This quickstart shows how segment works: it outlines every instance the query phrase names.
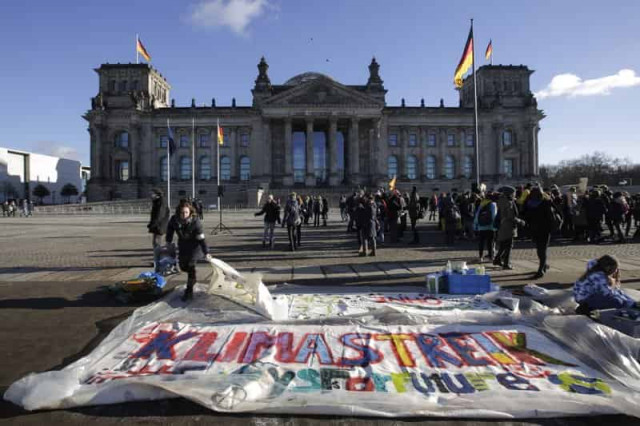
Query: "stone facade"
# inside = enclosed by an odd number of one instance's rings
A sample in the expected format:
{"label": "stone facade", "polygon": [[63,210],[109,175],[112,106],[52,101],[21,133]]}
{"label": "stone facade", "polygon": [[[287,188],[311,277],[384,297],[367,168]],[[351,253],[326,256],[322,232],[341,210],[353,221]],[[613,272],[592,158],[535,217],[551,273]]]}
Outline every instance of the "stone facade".
{"label": "stone facade", "polygon": [[[168,103],[170,86],[158,72],[147,64],[104,64],[96,70],[100,78],[99,92],[92,100],[92,108],[83,116],[89,123],[92,177],[88,187],[89,201],[145,197],[153,186],[166,187],[167,122],[171,126],[177,148],[171,160],[172,197],[191,196],[191,157],[195,157],[196,193],[207,202],[216,198],[216,122],[224,129],[224,145],[220,147],[221,165],[219,169],[229,203],[244,203],[259,187],[278,192],[300,187],[313,192],[347,190],[357,186],[385,186],[390,176],[397,175],[399,188],[417,186],[425,191],[437,187],[441,190],[470,187],[476,174],[472,77],[464,80],[458,107],[426,106],[423,100],[419,107],[386,106],[384,86],[375,57],[369,66],[369,79],[365,85],[344,85],[321,73],[303,73],[280,85],[271,85],[266,61],[261,59],[250,106],[217,106],[213,98],[209,106],[177,107]],[[538,174],[538,141],[539,121],[544,118],[529,87],[530,69],[521,66],[482,66],[477,70],[480,153],[479,158],[481,180],[489,184],[511,183],[530,179]],[[192,139],[196,148],[191,152]]]}

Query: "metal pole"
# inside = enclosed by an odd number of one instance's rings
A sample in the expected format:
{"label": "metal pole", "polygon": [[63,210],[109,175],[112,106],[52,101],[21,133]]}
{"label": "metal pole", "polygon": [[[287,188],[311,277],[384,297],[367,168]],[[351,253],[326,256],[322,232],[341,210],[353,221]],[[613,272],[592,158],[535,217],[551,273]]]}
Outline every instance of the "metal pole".
{"label": "metal pole", "polygon": [[221,209],[220,186],[220,144],[218,139],[219,131],[219,119],[217,119],[217,128],[216,139],[215,144],[216,142],[217,162],[216,168],[217,174],[217,187],[218,195],[217,199],[218,209],[220,213],[220,218],[221,216]]}
{"label": "metal pole", "polygon": [[136,36],[136,47],[135,45],[136,53],[136,64],[139,64],[139,57],[138,46],[138,42],[139,38],[137,33]]}
{"label": "metal pole", "polygon": [[192,118],[192,172],[192,199],[195,199],[195,118]]}
{"label": "metal pole", "polygon": [[477,97],[477,86],[476,81],[475,58],[475,42],[473,34],[473,19],[471,19],[472,47],[472,66],[474,94],[474,117],[475,139],[475,151],[476,173],[476,185],[478,189],[480,186],[480,172],[479,149],[480,144],[478,122]]}
{"label": "metal pole", "polygon": [[[170,145],[169,136],[168,134],[167,143],[167,204],[169,209],[171,210],[171,204],[170,183]],[[170,127],[169,120],[170,119],[167,119],[167,127],[168,131]]]}

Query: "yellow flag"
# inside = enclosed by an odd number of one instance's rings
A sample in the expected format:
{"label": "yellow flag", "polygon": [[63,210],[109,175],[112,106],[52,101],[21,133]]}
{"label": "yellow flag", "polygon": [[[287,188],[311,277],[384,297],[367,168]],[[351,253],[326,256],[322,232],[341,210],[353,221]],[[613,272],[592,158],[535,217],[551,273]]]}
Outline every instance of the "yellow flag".
{"label": "yellow flag", "polygon": [[395,190],[396,182],[396,177],[394,174],[394,177],[390,180],[389,185],[389,190],[391,191]]}

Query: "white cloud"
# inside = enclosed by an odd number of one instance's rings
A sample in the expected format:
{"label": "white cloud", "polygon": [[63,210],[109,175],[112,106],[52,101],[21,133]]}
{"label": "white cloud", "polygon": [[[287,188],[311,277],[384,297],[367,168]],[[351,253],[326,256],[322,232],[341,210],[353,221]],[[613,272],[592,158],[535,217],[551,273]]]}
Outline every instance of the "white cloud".
{"label": "white cloud", "polygon": [[41,154],[48,155],[61,158],[73,160],[80,160],[80,156],[78,150],[72,147],[62,145],[54,142],[44,141],[39,141],[34,144],[33,152]]}
{"label": "white cloud", "polygon": [[247,28],[252,21],[262,15],[270,5],[268,0],[203,0],[194,7],[190,17],[190,21],[197,26],[207,28],[228,27],[234,32],[240,35],[245,35]]}
{"label": "white cloud", "polygon": [[561,74],[554,76],[546,88],[536,93],[535,96],[539,99],[564,96],[569,97],[600,95],[608,95],[615,88],[620,88],[631,87],[640,85],[640,79],[632,69],[622,69],[616,74],[594,79],[587,80],[583,80],[575,74]]}

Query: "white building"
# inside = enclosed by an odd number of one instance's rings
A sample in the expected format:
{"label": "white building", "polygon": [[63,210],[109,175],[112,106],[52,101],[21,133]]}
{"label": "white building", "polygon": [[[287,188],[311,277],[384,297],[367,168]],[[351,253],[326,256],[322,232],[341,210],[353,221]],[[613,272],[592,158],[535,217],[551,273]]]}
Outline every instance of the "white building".
{"label": "white building", "polygon": [[80,201],[80,195],[84,192],[87,182],[90,177],[90,168],[82,165],[79,161],[61,158],[7,148],[0,147],[0,202],[14,198],[27,198],[34,199],[33,190],[38,184],[44,185],[51,194],[42,201],[48,204],[59,204],[68,200],[59,194],[65,184],[72,184],[77,188],[79,193],[78,197],[71,197],[70,202]]}

